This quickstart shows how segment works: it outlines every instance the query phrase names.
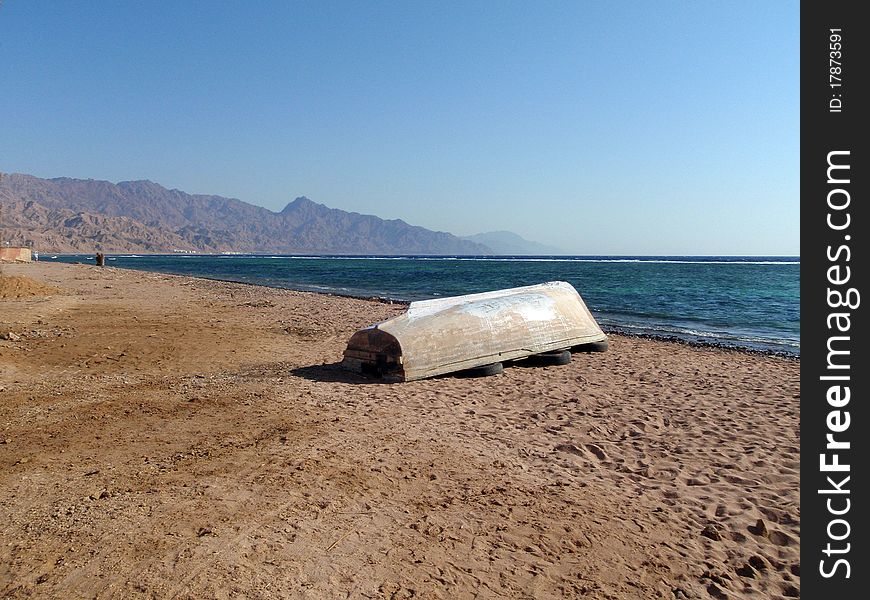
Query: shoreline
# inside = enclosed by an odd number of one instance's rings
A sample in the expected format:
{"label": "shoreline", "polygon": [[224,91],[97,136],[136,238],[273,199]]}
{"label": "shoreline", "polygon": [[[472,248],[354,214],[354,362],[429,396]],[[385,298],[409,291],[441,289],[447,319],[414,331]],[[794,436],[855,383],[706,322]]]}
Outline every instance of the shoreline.
{"label": "shoreline", "polygon": [[[794,351],[746,346],[735,343],[689,339],[681,337],[677,334],[664,334],[630,331],[618,325],[603,325],[599,323],[603,331],[609,335],[613,334],[644,339],[678,343],[698,348],[713,348],[723,350],[730,350],[755,355],[772,356],[800,361],[800,350]],[[343,297],[404,306],[410,305],[412,301],[384,296],[332,292],[301,287],[283,286],[200,275],[184,275],[124,267],[116,267],[108,264],[106,268],[115,268],[141,272],[166,274],[212,281],[217,281],[262,287],[274,289],[282,289],[319,294],[332,297]],[[218,257],[222,254],[200,254],[192,256],[203,256]],[[173,254],[154,254],[150,256],[178,256]],[[79,264],[89,266],[94,266],[87,263],[59,263],[62,264]],[[241,256],[269,256],[267,255],[248,255]],[[64,256],[81,256],[73,254],[68,254]],[[309,255],[313,257],[320,255]]]}
{"label": "shoreline", "polygon": [[32,278],[39,293],[0,301],[0,395],[0,504],[8,525],[0,535],[0,596],[170,597],[437,597],[588,598],[727,595],[734,598],[793,597],[800,592],[800,360],[613,335],[608,352],[576,355],[569,365],[543,367],[515,364],[497,376],[476,379],[448,377],[388,385],[351,374],[339,366],[342,350],[353,331],[403,311],[403,306],[257,285],[90,265],[37,263],[4,267],[4,274]]}
{"label": "shoreline", "polygon": [[642,339],[680,344],[695,348],[707,348],[725,351],[731,351],[749,355],[773,357],[800,362],[800,354],[795,354],[784,351],[751,348],[724,343],[700,341],[683,339],[673,335],[629,332],[616,327],[602,326],[602,330],[609,335],[617,335]]}
{"label": "shoreline", "polygon": [[[543,255],[503,254],[479,255],[451,254],[349,254],[307,253],[303,252],[286,254],[271,252],[249,252],[203,253],[172,252],[168,253],[148,252],[106,252],[105,255],[118,257],[127,255],[152,256],[251,256],[257,257],[280,256],[291,257],[295,256],[306,257],[349,257],[372,258],[452,258],[487,258],[495,260],[521,258],[533,259],[538,258],[595,258],[599,259],[610,258],[620,259],[633,258],[643,259],[684,258],[711,259],[719,258],[784,259],[796,259],[788,261],[789,264],[800,263],[800,255],[681,255],[646,255],[624,254],[605,255],[565,254]],[[44,254],[62,256],[92,256],[97,252],[55,252],[36,250]]]}

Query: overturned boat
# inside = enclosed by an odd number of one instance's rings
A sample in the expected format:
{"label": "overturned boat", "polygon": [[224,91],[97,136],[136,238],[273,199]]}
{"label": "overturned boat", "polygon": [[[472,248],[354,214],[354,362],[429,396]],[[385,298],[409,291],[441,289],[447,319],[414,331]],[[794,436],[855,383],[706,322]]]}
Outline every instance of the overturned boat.
{"label": "overturned boat", "polygon": [[344,353],[343,366],[357,372],[378,376],[391,381],[410,381],[458,371],[485,367],[532,356],[563,353],[570,349],[601,351],[607,349],[607,339],[578,293],[569,283],[557,281],[535,285],[461,296],[413,302],[406,313],[358,331],[351,338]]}

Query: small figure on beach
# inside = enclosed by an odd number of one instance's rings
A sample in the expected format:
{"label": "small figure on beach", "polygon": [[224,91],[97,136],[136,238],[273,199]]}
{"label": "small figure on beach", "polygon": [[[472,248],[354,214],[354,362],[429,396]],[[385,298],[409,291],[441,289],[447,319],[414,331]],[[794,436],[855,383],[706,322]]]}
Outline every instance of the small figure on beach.
{"label": "small figure on beach", "polygon": [[96,255],[96,265],[101,267],[104,266],[105,262],[105,257],[103,253],[101,252],[97,252]]}

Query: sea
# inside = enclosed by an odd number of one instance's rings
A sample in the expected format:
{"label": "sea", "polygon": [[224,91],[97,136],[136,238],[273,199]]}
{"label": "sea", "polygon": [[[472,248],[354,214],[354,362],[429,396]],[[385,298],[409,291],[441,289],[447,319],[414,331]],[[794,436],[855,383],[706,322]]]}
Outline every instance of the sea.
{"label": "sea", "polygon": [[[800,257],[666,256],[402,256],[264,255],[238,254],[206,255],[185,254],[159,255],[107,254],[107,266],[358,297],[409,301],[467,294],[559,280],[571,283],[578,291],[605,332],[627,333],[705,345],[745,349],[790,356],[800,356]],[[93,263],[94,255],[42,255],[40,261]]]}

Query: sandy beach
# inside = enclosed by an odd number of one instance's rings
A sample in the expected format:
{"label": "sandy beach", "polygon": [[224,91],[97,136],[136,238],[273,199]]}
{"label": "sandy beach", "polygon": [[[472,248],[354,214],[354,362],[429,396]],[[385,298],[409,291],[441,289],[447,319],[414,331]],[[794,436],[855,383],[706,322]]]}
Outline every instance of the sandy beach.
{"label": "sandy beach", "polygon": [[346,342],[355,330],[404,311],[401,305],[94,266],[38,263],[2,266],[0,299],[0,596],[15,598],[781,598],[800,596],[799,360],[612,335],[608,353],[576,355],[568,366],[513,366],[490,378],[442,378],[388,385],[351,375],[338,366]]}

